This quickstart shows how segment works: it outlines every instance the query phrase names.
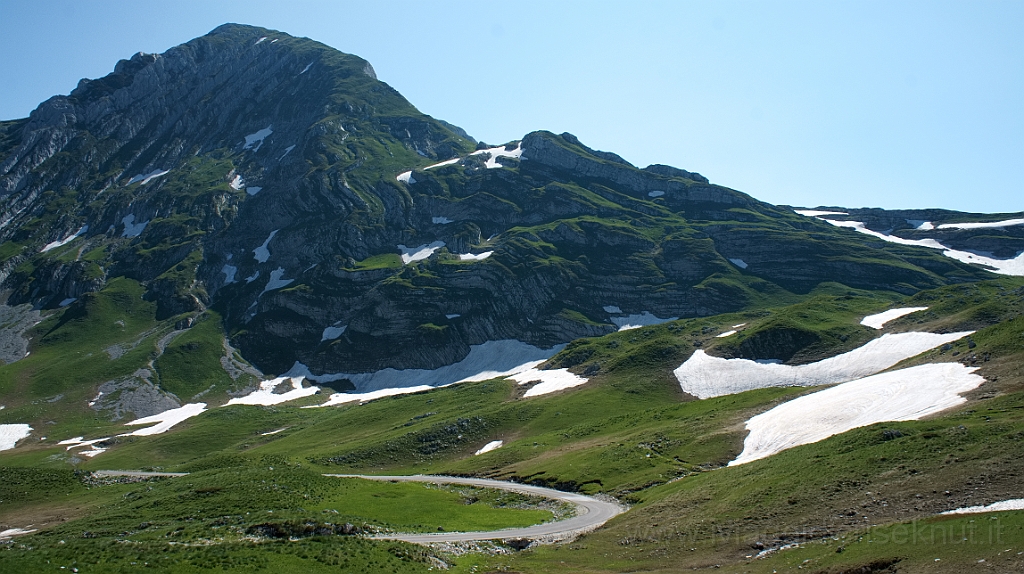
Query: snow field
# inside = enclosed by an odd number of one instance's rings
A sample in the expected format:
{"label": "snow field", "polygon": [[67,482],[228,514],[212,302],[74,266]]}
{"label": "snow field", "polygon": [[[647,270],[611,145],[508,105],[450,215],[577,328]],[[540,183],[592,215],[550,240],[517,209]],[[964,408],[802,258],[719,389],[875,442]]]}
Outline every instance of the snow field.
{"label": "snow field", "polygon": [[167,174],[171,170],[161,170],[157,169],[147,174],[139,174],[131,178],[126,185],[130,185],[140,181],[143,186],[153,179]]}
{"label": "snow field", "polygon": [[483,260],[489,257],[493,254],[493,251],[487,251],[477,254],[468,253],[464,254],[459,254],[459,259],[464,261],[471,260],[480,261],[478,260]]}
{"label": "snow field", "polygon": [[816,210],[799,210],[793,210],[798,214],[809,217],[817,217],[825,215],[849,215],[845,212],[830,211]]}
{"label": "snow field", "polygon": [[124,225],[124,229],[122,233],[122,237],[136,237],[140,235],[148,224],[149,220],[139,223],[134,223],[135,217],[132,213],[122,218],[122,224]]}
{"label": "snow field", "polygon": [[742,269],[747,269],[748,265],[744,260],[737,258],[730,258],[729,261],[738,267]]}
{"label": "snow field", "polygon": [[232,189],[239,190],[243,189],[244,185],[244,178],[240,175],[236,174],[232,180],[229,185]]}
{"label": "snow field", "polygon": [[440,162],[423,168],[423,170],[427,170],[445,166],[454,164],[461,160],[457,157],[452,159]]}
{"label": "snow field", "polygon": [[347,329],[347,325],[338,325],[336,322],[334,325],[327,327],[323,330],[321,342],[338,339]]}
{"label": "snow field", "polygon": [[469,155],[474,155],[489,154],[489,158],[484,165],[489,169],[494,169],[504,167],[496,161],[500,157],[509,157],[517,159],[521,157],[523,150],[520,143],[514,150],[506,150],[504,146],[495,147],[482,150],[477,150]]}
{"label": "snow field", "polygon": [[984,382],[984,378],[972,373],[977,369],[956,363],[939,363],[922,365],[862,378],[789,401],[748,420],[746,428],[750,431],[744,442],[744,450],[729,466],[734,466],[764,458],[793,447],[813,443],[850,430],[880,422],[916,420],[966,402],[960,394],[976,388]]}
{"label": "snow field", "polygon": [[1021,225],[1024,225],[1024,218],[1019,218],[993,222],[963,223],[941,224],[936,227],[939,229],[959,229],[963,230],[970,229],[996,228]]}
{"label": "snow field", "polygon": [[13,449],[18,441],[29,436],[33,429],[27,424],[14,423],[16,424],[0,424],[0,451]]}
{"label": "snow field", "polygon": [[254,258],[260,263],[266,262],[270,256],[268,246],[270,242],[279,230],[273,230],[263,243],[263,244],[253,250]]}
{"label": "snow field", "polygon": [[578,386],[587,383],[588,379],[576,375],[565,368],[546,370],[538,370],[535,366],[507,377],[521,385],[533,382],[539,381],[524,394],[524,398],[542,395]]}
{"label": "snow field", "polygon": [[919,311],[927,310],[927,307],[912,307],[908,308],[900,308],[888,310],[880,313],[867,316],[862,319],[860,324],[879,330],[883,328],[885,324],[903,316]]}
{"label": "snow field", "polygon": [[246,193],[251,196],[253,196],[257,194],[261,191],[262,191],[262,187],[258,186],[248,186],[250,187],[246,187]]}
{"label": "snow field", "polygon": [[1024,252],[1011,259],[998,259],[970,252],[951,249],[933,239],[910,240],[870,230],[862,222],[821,219],[824,221],[838,227],[844,227],[893,243],[925,247],[940,250],[944,256],[966,263],[983,265],[992,268],[993,272],[1005,275],[1024,276]]}
{"label": "snow field", "polygon": [[88,225],[85,225],[73,234],[61,240],[55,241],[48,244],[42,248],[41,253],[44,253],[67,244],[85,233],[88,229]]}
{"label": "snow field", "polygon": [[625,317],[610,317],[611,322],[617,326],[619,331],[634,329],[642,327],[660,324],[672,321],[678,320],[678,317],[664,318],[659,318],[647,311],[645,311],[640,314],[632,314]]}
{"label": "snow field", "polygon": [[158,414],[147,417],[141,418],[125,424],[129,426],[157,423],[153,426],[145,428],[117,436],[148,436],[158,434],[165,432],[174,426],[187,419],[198,415],[206,410],[206,403],[190,403],[176,409],[171,409]]}
{"label": "snow field", "polygon": [[454,221],[449,219],[446,217],[441,216],[439,217],[432,217],[432,223],[437,224],[441,224],[443,225],[453,223]]}
{"label": "snow field", "polygon": [[425,244],[411,248],[401,244],[396,247],[401,253],[403,264],[407,264],[428,258],[435,252],[446,245],[444,241],[436,241],[429,244]]}
{"label": "snow field", "polygon": [[279,267],[271,272],[268,282],[261,294],[274,290],[282,288],[295,281],[292,279],[281,279],[286,271],[281,267]]}
{"label": "snow field", "polygon": [[[245,143],[242,149],[252,149],[256,153],[260,148],[264,140],[273,133],[271,125],[245,137]],[[256,148],[253,148],[254,144]]]}
{"label": "snow field", "polygon": [[758,362],[745,359],[725,359],[708,355],[701,349],[696,350],[690,358],[673,371],[683,391],[702,399],[737,393],[760,388],[793,386],[810,386],[839,383],[871,375],[937,346],[957,340],[974,332],[966,331],[946,334],[921,333],[915,332],[883,335],[854,350],[813,363],[794,366],[774,363]]}
{"label": "snow field", "polygon": [[399,174],[396,178],[397,181],[402,182],[409,184],[413,184],[417,182],[412,175],[412,170]]}
{"label": "snow field", "polygon": [[494,450],[503,446],[503,440],[496,440],[488,443],[483,447],[475,452],[474,455],[480,455]]}
{"label": "snow field", "polygon": [[[267,406],[274,405],[315,394],[319,391],[319,387],[314,386],[302,387],[303,377],[291,377],[283,376],[262,382],[257,390],[247,395],[230,399],[225,406],[238,404],[245,405],[258,405]],[[275,388],[289,381],[292,389],[284,393],[275,393]]]}
{"label": "snow field", "polygon": [[1010,500],[1000,501],[988,505],[984,505],[959,508],[940,513],[944,515],[969,514],[1016,510],[1024,510],[1024,499],[1012,499]]}

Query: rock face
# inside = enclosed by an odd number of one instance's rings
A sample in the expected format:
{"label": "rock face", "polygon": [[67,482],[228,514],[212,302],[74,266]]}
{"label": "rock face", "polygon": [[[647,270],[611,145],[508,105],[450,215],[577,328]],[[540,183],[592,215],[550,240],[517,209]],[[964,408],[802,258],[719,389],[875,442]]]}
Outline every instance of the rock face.
{"label": "rock face", "polygon": [[424,115],[376,76],[367,62],[309,40],[255,27],[227,25],[160,55],[136,54],[104,78],[83,81],[70,95],[50,98],[26,119],[0,123],[0,285],[9,302],[49,309],[124,275],[143,283],[161,318],[179,322],[209,306],[221,311],[231,343],[265,373],[281,373],[300,360],[314,372],[364,372],[387,368],[433,368],[462,360],[471,346],[498,339],[516,339],[544,347],[617,329],[606,306],[627,315],[648,312],[659,317],[693,317],[743,309],[768,293],[807,292],[826,280],[864,288],[907,291],[985,276],[983,271],[945,259],[930,250],[880,244],[710,182],[699,174],[660,164],[638,169],[614,154],[590,149],[572,135],[538,131],[502,147],[479,146],[460,129]]}

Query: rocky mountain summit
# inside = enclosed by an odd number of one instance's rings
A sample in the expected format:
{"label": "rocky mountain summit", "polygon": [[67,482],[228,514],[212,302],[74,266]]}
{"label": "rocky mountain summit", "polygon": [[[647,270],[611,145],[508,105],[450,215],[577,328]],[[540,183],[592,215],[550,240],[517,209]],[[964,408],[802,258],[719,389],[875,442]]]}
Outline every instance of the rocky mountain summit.
{"label": "rocky mountain summit", "polygon": [[[613,153],[592,150],[570,134],[533,131],[520,140],[494,146],[476,142],[462,130],[421,113],[376,75],[369,63],[310,40],[260,28],[229,24],[162,54],[138,54],[117,64],[111,74],[44,102],[28,118],[0,123],[0,287],[8,305],[89,313],[90,298],[121,276],[143,285],[144,299],[157,304],[157,319],[186,329],[207,309],[219,313],[225,335],[246,360],[268,373],[283,373],[299,363],[313,373],[363,373],[387,369],[432,369],[464,360],[473,345],[510,339],[545,348],[639,324],[743,310],[765,301],[797,297],[827,282],[904,293],[990,276],[986,269],[921,246],[881,241],[713,183],[700,174],[664,165],[637,168]],[[1005,258],[1021,250],[1019,234],[1012,230],[991,252]],[[871,211],[869,224],[919,218],[914,214]],[[980,249],[978,233],[955,240],[963,248]],[[924,221],[957,215],[949,213],[920,215]]]}

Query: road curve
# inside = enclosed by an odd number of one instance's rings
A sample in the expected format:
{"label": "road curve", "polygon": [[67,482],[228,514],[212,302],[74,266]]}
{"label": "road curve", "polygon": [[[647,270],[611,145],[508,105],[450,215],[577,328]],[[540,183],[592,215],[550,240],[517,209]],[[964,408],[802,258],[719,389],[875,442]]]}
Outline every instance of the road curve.
{"label": "road curve", "polygon": [[576,515],[569,519],[526,527],[490,531],[468,532],[445,532],[421,534],[388,534],[372,536],[377,539],[396,540],[415,543],[478,541],[504,539],[529,539],[544,543],[555,542],[570,539],[599,527],[615,516],[625,511],[624,507],[618,504],[579,494],[565,492],[543,487],[488,479],[423,475],[401,476],[383,476],[336,474],[326,474],[324,476],[385,481],[464,485],[497,489],[543,497],[570,503],[576,506]]}

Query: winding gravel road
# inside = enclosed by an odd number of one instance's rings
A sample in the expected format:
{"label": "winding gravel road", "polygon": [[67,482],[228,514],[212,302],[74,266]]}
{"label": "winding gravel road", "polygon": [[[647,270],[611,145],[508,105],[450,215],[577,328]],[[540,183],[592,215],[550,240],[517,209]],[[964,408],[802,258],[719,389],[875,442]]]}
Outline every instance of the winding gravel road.
{"label": "winding gravel road", "polygon": [[546,543],[570,539],[595,529],[626,510],[622,505],[579,494],[564,492],[548,488],[489,479],[423,475],[401,476],[380,476],[337,474],[326,474],[324,476],[396,482],[415,482],[463,485],[497,489],[542,497],[567,502],[576,505],[576,515],[569,519],[521,528],[474,532],[444,532],[424,534],[395,534],[377,535],[372,538],[419,543],[481,541],[503,539],[528,539]]}

